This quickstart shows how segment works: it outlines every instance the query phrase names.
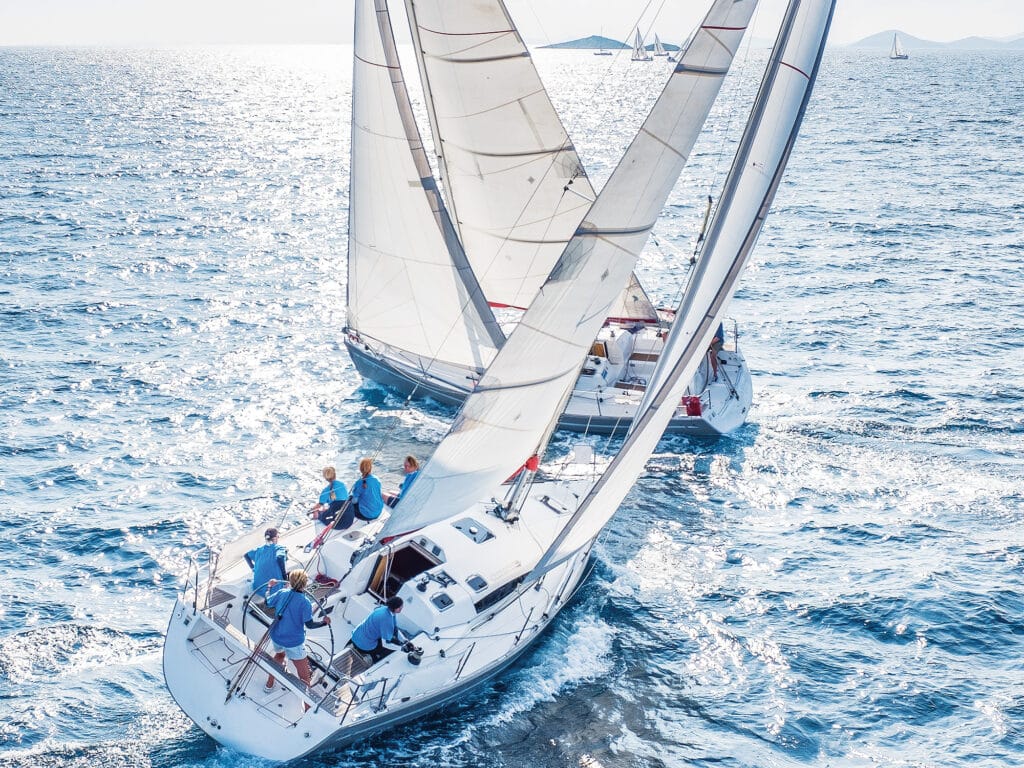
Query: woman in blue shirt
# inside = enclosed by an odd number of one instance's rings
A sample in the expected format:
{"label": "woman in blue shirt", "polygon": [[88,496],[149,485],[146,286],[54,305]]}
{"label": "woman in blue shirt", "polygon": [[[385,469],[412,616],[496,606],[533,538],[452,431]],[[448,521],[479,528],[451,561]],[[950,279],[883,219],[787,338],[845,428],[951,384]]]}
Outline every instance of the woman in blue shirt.
{"label": "woman in blue shirt", "polygon": [[246,561],[253,570],[252,590],[254,593],[264,589],[272,578],[285,578],[287,573],[286,568],[287,551],[285,547],[278,544],[278,532],[276,528],[268,528],[265,533],[265,539],[267,543],[260,547],[252,549],[243,556]]}
{"label": "woman in blue shirt", "polygon": [[389,495],[386,499],[388,506],[394,508],[404,496],[418,475],[419,469],[418,461],[414,455],[409,455],[405,457],[403,465],[405,475],[402,482],[398,493],[394,495]]}
{"label": "woman in blue shirt", "polygon": [[375,520],[380,516],[384,505],[379,479],[372,475],[373,462],[371,458],[363,458],[359,464],[360,477],[353,487],[350,499],[354,507],[354,516],[363,520]]}
{"label": "woman in blue shirt", "polygon": [[346,500],[349,495],[344,484],[336,479],[336,472],[333,466],[323,468],[322,474],[328,484],[321,493],[317,504],[310,511],[309,516],[318,520],[322,525],[327,526],[331,524],[340,511],[342,511],[342,517],[335,526],[335,529],[345,529],[352,525],[353,519],[351,504],[346,508]]}
{"label": "woman in blue shirt", "polygon": [[[308,686],[311,680],[311,672],[305,645],[306,629],[315,629],[331,624],[330,618],[325,616],[323,621],[313,621],[312,616],[313,602],[304,591],[308,583],[308,575],[301,569],[295,569],[288,573],[287,584],[270,578],[267,590],[267,604],[275,610],[276,616],[270,630],[270,638],[274,653],[274,660],[283,667],[286,658],[291,660],[300,679]],[[265,690],[266,694],[272,691],[275,682],[274,675],[269,675]]]}

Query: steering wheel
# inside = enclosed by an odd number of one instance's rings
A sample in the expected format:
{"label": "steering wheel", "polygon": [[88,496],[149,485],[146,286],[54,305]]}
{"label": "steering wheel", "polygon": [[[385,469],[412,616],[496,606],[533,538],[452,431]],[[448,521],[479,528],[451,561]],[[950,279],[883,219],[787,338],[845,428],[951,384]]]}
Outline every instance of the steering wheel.
{"label": "steering wheel", "polygon": [[[332,623],[326,625],[329,633],[329,649],[320,643],[307,638],[306,643],[326,652],[329,661],[324,665],[328,671],[333,664],[336,646]],[[243,606],[241,629],[242,633],[246,635],[246,622],[249,616],[252,599],[258,596],[259,592],[253,592],[247,597]],[[320,614],[326,616],[324,602],[308,589],[303,592],[315,603]],[[322,659],[318,656],[318,661],[323,664]],[[261,610],[268,619],[267,614]]]}

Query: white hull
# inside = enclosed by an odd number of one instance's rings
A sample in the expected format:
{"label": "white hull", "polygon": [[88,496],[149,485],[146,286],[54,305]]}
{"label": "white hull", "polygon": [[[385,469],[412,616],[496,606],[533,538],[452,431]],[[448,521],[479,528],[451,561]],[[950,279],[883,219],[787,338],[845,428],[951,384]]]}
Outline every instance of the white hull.
{"label": "white hull", "polygon": [[[351,531],[331,537],[308,570],[342,578],[338,588],[321,596],[324,606],[333,607],[331,627],[307,631],[307,644],[314,662],[313,685],[307,688],[293,674],[283,673],[265,651],[252,652],[267,629],[247,599],[251,575],[240,554],[258,542],[259,532],[228,546],[221,555],[215,577],[195,576],[176,602],[166,634],[163,664],[167,685],[176,702],[205,733],[231,749],[275,760],[291,760],[316,750],[340,746],[430,712],[486,682],[521,656],[562,608],[584,576],[590,544],[531,584],[519,582],[571,515],[591,480],[534,483],[518,521],[508,524],[488,512],[494,503],[483,504],[392,542],[393,555],[384,571],[376,552],[350,565],[353,553],[365,539],[363,532]],[[379,602],[374,589],[402,596],[406,602],[398,624],[424,652],[418,666],[399,650],[372,666],[344,646],[353,629]],[[281,542],[298,554],[315,533],[310,524],[282,533]],[[399,579],[417,557],[430,567]],[[269,695],[262,689],[271,670],[279,682]],[[249,671],[228,697],[228,690],[244,667]],[[487,583],[474,592],[474,578]],[[474,527],[455,527],[470,519]]]}
{"label": "white hull", "polygon": [[[621,435],[628,430],[643,395],[644,385],[651,374],[661,350],[661,338],[656,327],[648,327],[633,335],[619,327],[610,326],[604,329],[598,339],[605,352],[603,356],[591,356],[558,423],[558,428],[579,433]],[[732,432],[744,423],[752,403],[752,380],[745,360],[735,339],[720,352],[718,375],[714,375],[709,361],[703,362],[686,394],[700,399],[700,414],[688,414],[686,406],[681,405],[664,434],[700,437],[717,437]],[[472,373],[454,366],[433,366],[427,374],[427,362],[350,333],[345,337],[349,354],[361,375],[408,396],[433,399],[446,405],[459,406],[475,385]]]}

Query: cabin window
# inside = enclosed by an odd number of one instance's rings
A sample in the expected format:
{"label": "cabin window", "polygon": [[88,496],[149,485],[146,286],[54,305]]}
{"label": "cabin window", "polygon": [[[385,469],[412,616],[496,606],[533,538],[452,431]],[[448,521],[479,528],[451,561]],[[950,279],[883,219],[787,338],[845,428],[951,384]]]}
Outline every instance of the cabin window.
{"label": "cabin window", "polygon": [[441,560],[414,542],[408,543],[389,554],[379,556],[368,586],[368,591],[379,599],[385,600],[396,594],[404,583],[439,564]]}
{"label": "cabin window", "polygon": [[431,602],[436,606],[439,611],[445,611],[455,603],[447,593],[440,592],[431,597]]}
{"label": "cabin window", "polygon": [[474,591],[479,592],[487,588],[487,581],[478,575],[473,575],[467,579],[467,583]]}
{"label": "cabin window", "polygon": [[521,576],[499,587],[476,603],[475,606],[477,613],[481,613],[496,604],[509,595],[512,594],[523,581],[526,576]]}
{"label": "cabin window", "polygon": [[471,518],[464,518],[452,523],[453,527],[478,544],[482,543],[494,538],[493,534],[482,524]]}

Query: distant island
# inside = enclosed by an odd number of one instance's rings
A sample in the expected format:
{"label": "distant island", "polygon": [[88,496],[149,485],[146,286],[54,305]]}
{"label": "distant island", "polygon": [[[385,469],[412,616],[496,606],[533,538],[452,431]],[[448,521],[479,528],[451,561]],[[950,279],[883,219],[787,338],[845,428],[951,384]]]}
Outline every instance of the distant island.
{"label": "distant island", "polygon": [[[573,49],[577,50],[584,49],[630,50],[632,46],[620,41],[597,35],[587,37],[560,43],[551,44],[539,47],[549,49]],[[680,46],[663,42],[663,48],[667,51],[678,51]],[[653,43],[645,46],[647,50],[653,51]]]}
{"label": "distant island", "polygon": [[894,34],[899,34],[904,48],[910,50],[1024,50],[1024,33],[998,39],[973,36],[945,43],[918,38],[899,30],[890,29],[873,35],[843,47],[854,49],[868,49],[887,50],[891,47]]}
{"label": "distant island", "polygon": [[[903,31],[890,29],[870,36],[859,41],[842,46],[835,46],[850,49],[873,50],[890,50],[894,34],[899,34],[904,48],[911,50],[1024,50],[1024,33],[1001,38],[988,38],[973,36],[950,42],[939,42],[918,38]],[[588,37],[539,47],[551,49],[588,50],[592,49],[623,50],[633,48],[629,44],[598,35],[592,35]],[[668,51],[679,51],[681,46],[663,42],[663,47]],[[771,41],[753,40],[754,47],[771,46]],[[653,51],[653,44],[647,44],[645,49]]]}

